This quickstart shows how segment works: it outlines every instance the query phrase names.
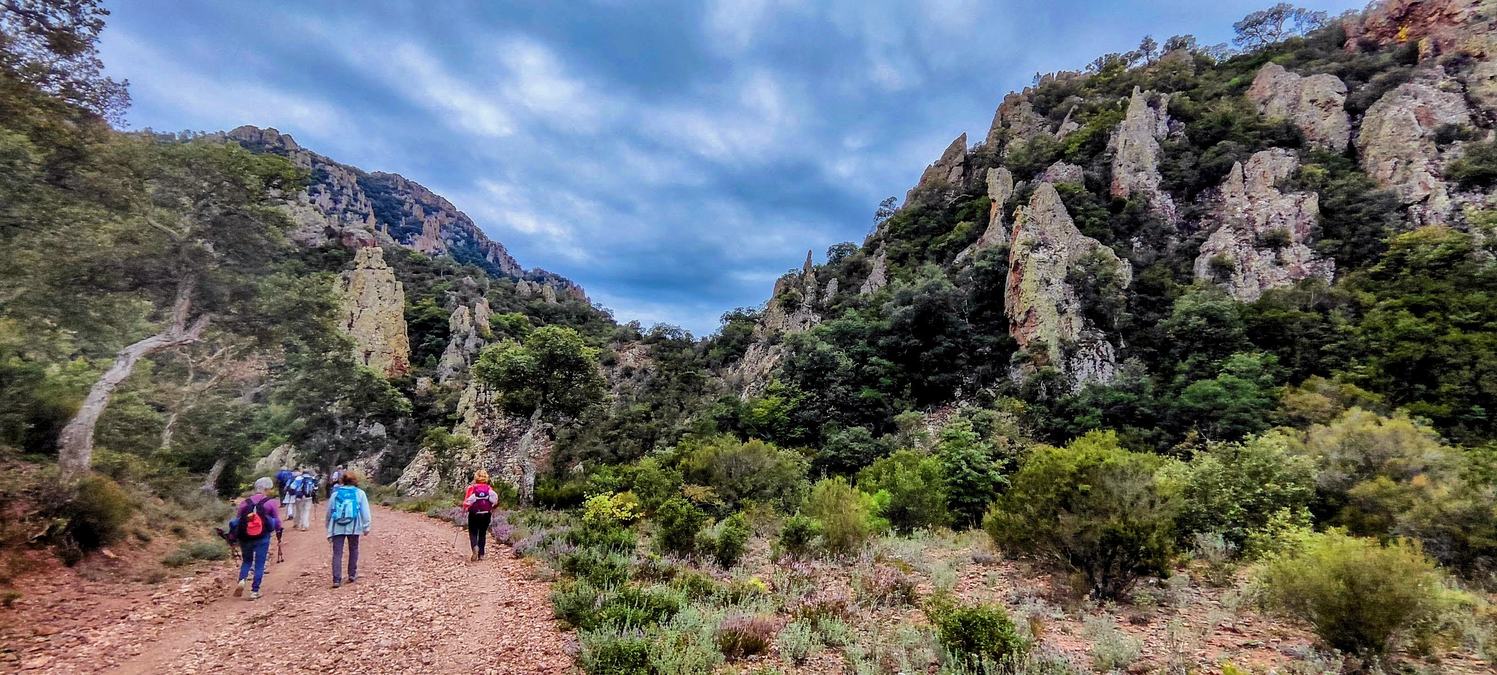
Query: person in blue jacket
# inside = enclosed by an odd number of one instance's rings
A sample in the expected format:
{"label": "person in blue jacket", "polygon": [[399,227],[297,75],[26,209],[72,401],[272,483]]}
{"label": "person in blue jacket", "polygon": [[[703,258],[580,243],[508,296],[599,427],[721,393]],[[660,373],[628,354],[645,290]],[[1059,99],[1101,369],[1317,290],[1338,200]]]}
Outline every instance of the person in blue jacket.
{"label": "person in blue jacket", "polygon": [[344,470],[340,478],[340,485],[333,489],[328,504],[326,521],[328,538],[332,545],[332,586],[336,588],[342,585],[342,564],[344,549],[348,549],[347,582],[352,583],[357,581],[360,538],[369,534],[372,523],[372,514],[366,493],[358,487],[359,475],[351,470]]}

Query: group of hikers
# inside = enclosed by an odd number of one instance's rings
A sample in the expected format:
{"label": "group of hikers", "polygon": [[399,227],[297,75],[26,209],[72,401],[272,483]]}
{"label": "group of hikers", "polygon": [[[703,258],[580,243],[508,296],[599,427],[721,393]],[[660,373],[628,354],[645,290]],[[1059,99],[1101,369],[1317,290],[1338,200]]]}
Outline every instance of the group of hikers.
{"label": "group of hikers", "polygon": [[[239,501],[234,519],[229,522],[228,538],[241,549],[241,566],[233,596],[242,597],[248,589],[250,600],[258,599],[273,535],[278,546],[283,532],[282,512],[300,530],[307,531],[317,501],[319,480],[314,471],[284,468],[274,477],[261,477],[254,482],[252,494]],[[332,588],[338,588],[345,583],[343,560],[347,551],[346,584],[357,582],[360,538],[369,534],[372,524],[372,512],[366,492],[358,486],[362,479],[356,471],[340,467],[331,474],[327,493],[328,505],[325,518],[326,534],[332,548]],[[486,470],[475,471],[473,483],[466,488],[461,507],[466,514],[472,561],[485,559],[487,535],[498,498]]]}

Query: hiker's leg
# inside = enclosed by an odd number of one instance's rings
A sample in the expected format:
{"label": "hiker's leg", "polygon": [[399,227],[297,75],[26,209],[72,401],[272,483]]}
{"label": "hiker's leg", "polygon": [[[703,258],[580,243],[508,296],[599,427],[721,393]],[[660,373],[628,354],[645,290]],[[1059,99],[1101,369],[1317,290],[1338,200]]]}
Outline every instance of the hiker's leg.
{"label": "hiker's leg", "polygon": [[484,513],[474,517],[470,517],[470,525],[477,525],[475,537],[476,541],[475,546],[480,557],[485,555],[487,535],[491,520],[491,513]]}
{"label": "hiker's leg", "polygon": [[253,544],[249,541],[240,541],[241,559],[241,565],[238,580],[243,581],[247,579],[252,568],[253,558]]}
{"label": "hiker's leg", "polygon": [[311,507],[310,509],[311,500],[307,498],[298,499],[297,520],[297,525],[301,530],[305,530],[309,529]]}
{"label": "hiker's leg", "polygon": [[471,550],[476,551],[479,547],[478,521],[477,517],[470,513],[467,518],[467,526]]}
{"label": "hiker's leg", "polygon": [[331,537],[332,549],[332,575],[334,583],[341,583],[342,576],[341,571],[345,536],[341,535],[336,535]]}
{"label": "hiker's leg", "polygon": [[254,575],[251,590],[258,592],[260,588],[268,556],[271,540],[271,536],[264,536],[254,544]]}
{"label": "hiker's leg", "polygon": [[349,544],[348,572],[348,576],[351,580],[358,576],[357,566],[358,568],[359,551],[360,535],[355,534],[347,537]]}

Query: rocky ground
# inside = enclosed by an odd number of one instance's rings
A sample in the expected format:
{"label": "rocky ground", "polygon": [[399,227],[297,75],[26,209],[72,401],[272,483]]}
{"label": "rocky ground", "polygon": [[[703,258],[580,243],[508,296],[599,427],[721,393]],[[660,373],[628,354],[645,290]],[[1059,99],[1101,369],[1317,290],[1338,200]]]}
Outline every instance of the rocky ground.
{"label": "rocky ground", "polygon": [[485,562],[468,563],[465,536],[449,525],[417,515],[378,508],[373,533],[363,542],[359,583],[330,588],[330,549],[319,531],[285,533],[284,562],[268,567],[261,600],[253,601],[229,597],[238,568],[227,562],[203,565],[187,575],[155,584],[125,581],[123,572],[82,575],[70,569],[36,578],[22,598],[0,614],[0,670],[30,672],[198,673],[325,672],[335,669],[374,673],[431,672],[508,673],[559,673],[572,671],[567,638],[555,628],[545,583],[531,579],[527,562],[516,560],[501,546]]}

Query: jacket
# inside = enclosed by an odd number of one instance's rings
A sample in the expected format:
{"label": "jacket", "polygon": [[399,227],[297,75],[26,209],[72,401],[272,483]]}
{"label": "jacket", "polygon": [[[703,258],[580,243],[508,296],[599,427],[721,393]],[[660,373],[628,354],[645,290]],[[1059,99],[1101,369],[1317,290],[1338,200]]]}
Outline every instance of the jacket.
{"label": "jacket", "polygon": [[[361,535],[369,533],[372,523],[372,513],[367,496],[364,490],[351,486],[340,486],[333,488],[327,507],[327,537],[346,535]],[[353,522],[339,525],[336,521],[335,514],[340,508],[340,502],[344,499],[357,499],[357,504],[355,510],[356,516]],[[354,497],[347,497],[351,492]]]}

